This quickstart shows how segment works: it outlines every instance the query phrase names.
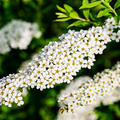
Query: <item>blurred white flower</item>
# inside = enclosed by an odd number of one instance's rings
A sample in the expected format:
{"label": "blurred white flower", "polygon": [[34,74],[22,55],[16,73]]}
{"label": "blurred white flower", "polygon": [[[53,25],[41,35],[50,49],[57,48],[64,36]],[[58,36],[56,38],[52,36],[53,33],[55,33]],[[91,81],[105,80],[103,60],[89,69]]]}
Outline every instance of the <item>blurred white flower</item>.
{"label": "blurred white flower", "polygon": [[93,107],[89,106],[85,107],[87,106],[79,108],[79,110],[77,110],[77,111],[73,113],[65,111],[64,112],[61,108],[58,115],[57,120],[97,120],[97,118],[94,113],[93,111]]}
{"label": "blurred white flower", "polygon": [[37,38],[40,37],[41,33],[38,28],[38,25],[36,24],[30,23],[20,20],[14,20],[12,21],[5,26],[0,30],[0,53],[3,54],[9,51],[10,51],[11,48],[18,49],[16,48],[23,49],[27,49],[27,48],[31,41],[33,37]]}

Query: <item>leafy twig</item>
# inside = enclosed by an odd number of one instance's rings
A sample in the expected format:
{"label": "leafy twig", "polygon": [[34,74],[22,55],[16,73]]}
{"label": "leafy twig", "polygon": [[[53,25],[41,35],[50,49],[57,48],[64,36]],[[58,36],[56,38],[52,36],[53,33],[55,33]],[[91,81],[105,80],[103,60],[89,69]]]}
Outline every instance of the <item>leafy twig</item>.
{"label": "leafy twig", "polygon": [[77,19],[85,22],[94,23],[92,21],[82,18],[76,18]]}
{"label": "leafy twig", "polygon": [[111,7],[109,3],[108,3],[103,0],[101,0],[104,4],[110,8],[115,15],[116,16],[118,16],[115,10]]}

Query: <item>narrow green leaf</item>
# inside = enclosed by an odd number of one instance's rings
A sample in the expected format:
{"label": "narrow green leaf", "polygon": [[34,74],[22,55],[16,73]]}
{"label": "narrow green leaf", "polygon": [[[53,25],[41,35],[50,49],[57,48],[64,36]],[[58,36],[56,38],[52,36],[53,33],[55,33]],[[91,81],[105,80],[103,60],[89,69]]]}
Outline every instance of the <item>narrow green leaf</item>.
{"label": "narrow green leaf", "polygon": [[95,7],[101,4],[102,1],[97,1],[92,3],[86,4],[81,6],[80,9],[90,8]]}
{"label": "narrow green leaf", "polygon": [[117,0],[114,6],[114,9],[116,9],[120,7],[120,0]]}
{"label": "narrow green leaf", "polygon": [[89,3],[89,1],[87,0],[83,0],[82,5],[85,5]]}
{"label": "narrow green leaf", "polygon": [[97,21],[95,22],[99,21],[99,20],[94,13],[90,13],[90,19],[91,17],[92,21]]}
{"label": "narrow green leaf", "polygon": [[[83,13],[86,19],[89,19],[89,14],[90,10],[89,9],[85,9],[84,8]],[[83,0],[82,5],[85,5],[89,3],[89,1],[87,0]]]}
{"label": "narrow green leaf", "polygon": [[66,13],[65,9],[64,9],[58,5],[57,4],[57,9],[61,11],[62,12]]}
{"label": "narrow green leaf", "polygon": [[102,10],[98,13],[97,18],[99,18],[105,16],[109,16],[111,11],[110,9],[105,9],[103,10]]}
{"label": "narrow green leaf", "polygon": [[61,22],[70,20],[72,18],[64,18],[60,19],[56,19],[55,21]]}
{"label": "narrow green leaf", "polygon": [[86,19],[87,19],[88,21],[89,17],[90,10],[88,9],[84,10],[83,9],[83,13]]}
{"label": "narrow green leaf", "polygon": [[74,22],[67,27],[69,28],[74,26],[77,27],[82,27],[90,25],[90,23],[83,21],[76,21]]}
{"label": "narrow green leaf", "polygon": [[71,12],[69,16],[72,18],[79,18],[79,16],[77,12],[76,11],[72,11],[74,12]]}
{"label": "narrow green leaf", "polygon": [[62,15],[64,13],[56,12],[58,13],[54,13],[57,15]]}
{"label": "narrow green leaf", "polygon": [[68,17],[68,16],[62,13],[56,13],[57,16],[58,14],[58,18]]}
{"label": "narrow green leaf", "polygon": [[64,6],[65,10],[69,13],[73,11],[74,11],[72,7],[66,4],[64,4]]}
{"label": "narrow green leaf", "polygon": [[58,18],[64,18],[69,17],[67,15],[63,14],[64,15],[59,15]]}
{"label": "narrow green leaf", "polygon": [[101,4],[98,6],[102,9],[108,8],[109,7],[103,4]]}
{"label": "narrow green leaf", "polygon": [[119,23],[120,19],[120,17],[119,16],[115,16],[114,19],[117,24]]}
{"label": "narrow green leaf", "polygon": [[109,3],[113,0],[105,0],[105,2]]}

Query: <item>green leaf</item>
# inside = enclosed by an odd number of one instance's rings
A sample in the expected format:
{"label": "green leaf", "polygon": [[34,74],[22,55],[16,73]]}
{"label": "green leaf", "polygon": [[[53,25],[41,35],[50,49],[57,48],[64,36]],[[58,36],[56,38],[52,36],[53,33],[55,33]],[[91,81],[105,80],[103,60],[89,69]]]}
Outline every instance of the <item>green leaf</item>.
{"label": "green leaf", "polygon": [[89,1],[87,0],[83,0],[82,5],[85,5],[89,3]]}
{"label": "green leaf", "polygon": [[[90,10],[89,9],[85,9],[84,11],[83,9],[83,13],[86,19],[89,19],[89,14]],[[89,3],[89,1],[87,0],[83,0],[82,5],[85,5]]]}
{"label": "green leaf", "polygon": [[74,22],[67,27],[69,28],[74,26],[77,27],[82,27],[90,25],[90,23],[83,21],[76,21]]}
{"label": "green leaf", "polygon": [[56,13],[57,16],[58,14],[58,18],[61,18],[68,17],[68,16],[62,13]]}
{"label": "green leaf", "polygon": [[56,12],[58,13],[54,13],[57,15],[62,15],[64,13]]}
{"label": "green leaf", "polygon": [[101,1],[97,1],[92,3],[86,4],[81,6],[80,9],[90,8],[95,7],[101,4],[103,2]]}
{"label": "green leaf", "polygon": [[59,15],[58,18],[65,18],[69,16],[67,16],[63,14],[64,15]]}
{"label": "green leaf", "polygon": [[114,6],[114,9],[116,9],[120,7],[120,0],[117,0]]}
{"label": "green leaf", "polygon": [[102,9],[108,8],[109,7],[103,4],[101,4],[98,6]]}
{"label": "green leaf", "polygon": [[71,12],[69,16],[72,18],[79,18],[79,16],[77,12],[76,11],[72,11],[74,12]]}
{"label": "green leaf", "polygon": [[105,9],[103,10],[102,10],[98,13],[97,18],[99,18],[105,16],[109,16],[111,11],[110,9]]}
{"label": "green leaf", "polygon": [[64,4],[64,7],[67,12],[70,13],[73,11],[74,11],[72,7],[66,4]]}
{"label": "green leaf", "polygon": [[119,23],[120,17],[119,16],[115,16],[114,19],[117,24]]}
{"label": "green leaf", "polygon": [[105,2],[109,3],[113,0],[105,0]]}
{"label": "green leaf", "polygon": [[57,9],[61,11],[62,12],[66,13],[65,9],[64,9],[58,5],[57,4]]}
{"label": "green leaf", "polygon": [[90,10],[88,9],[84,10],[83,9],[83,13],[86,19],[87,19],[88,21],[89,17]]}
{"label": "green leaf", "polygon": [[72,18],[64,18],[60,19],[56,19],[55,21],[61,22],[70,20]]}
{"label": "green leaf", "polygon": [[90,17],[92,20],[98,22],[96,21],[100,21],[99,20],[94,13],[90,13]]}

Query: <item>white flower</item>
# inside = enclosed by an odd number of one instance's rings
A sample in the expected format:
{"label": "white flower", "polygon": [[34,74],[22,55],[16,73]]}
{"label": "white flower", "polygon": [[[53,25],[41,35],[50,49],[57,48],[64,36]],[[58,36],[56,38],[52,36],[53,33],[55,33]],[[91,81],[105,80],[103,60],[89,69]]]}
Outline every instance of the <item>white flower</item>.
{"label": "white flower", "polygon": [[40,37],[41,34],[38,28],[38,25],[37,24],[33,24],[26,22],[25,22],[21,20],[14,20],[12,21],[5,26],[0,30],[0,53],[3,54],[9,51],[10,51],[11,48],[18,49],[16,48],[23,49],[27,49],[27,48],[31,41],[33,37],[37,38]]}
{"label": "white flower", "polygon": [[120,40],[120,29],[116,34],[115,32],[111,38],[114,40],[116,40],[116,42],[119,42]]}

